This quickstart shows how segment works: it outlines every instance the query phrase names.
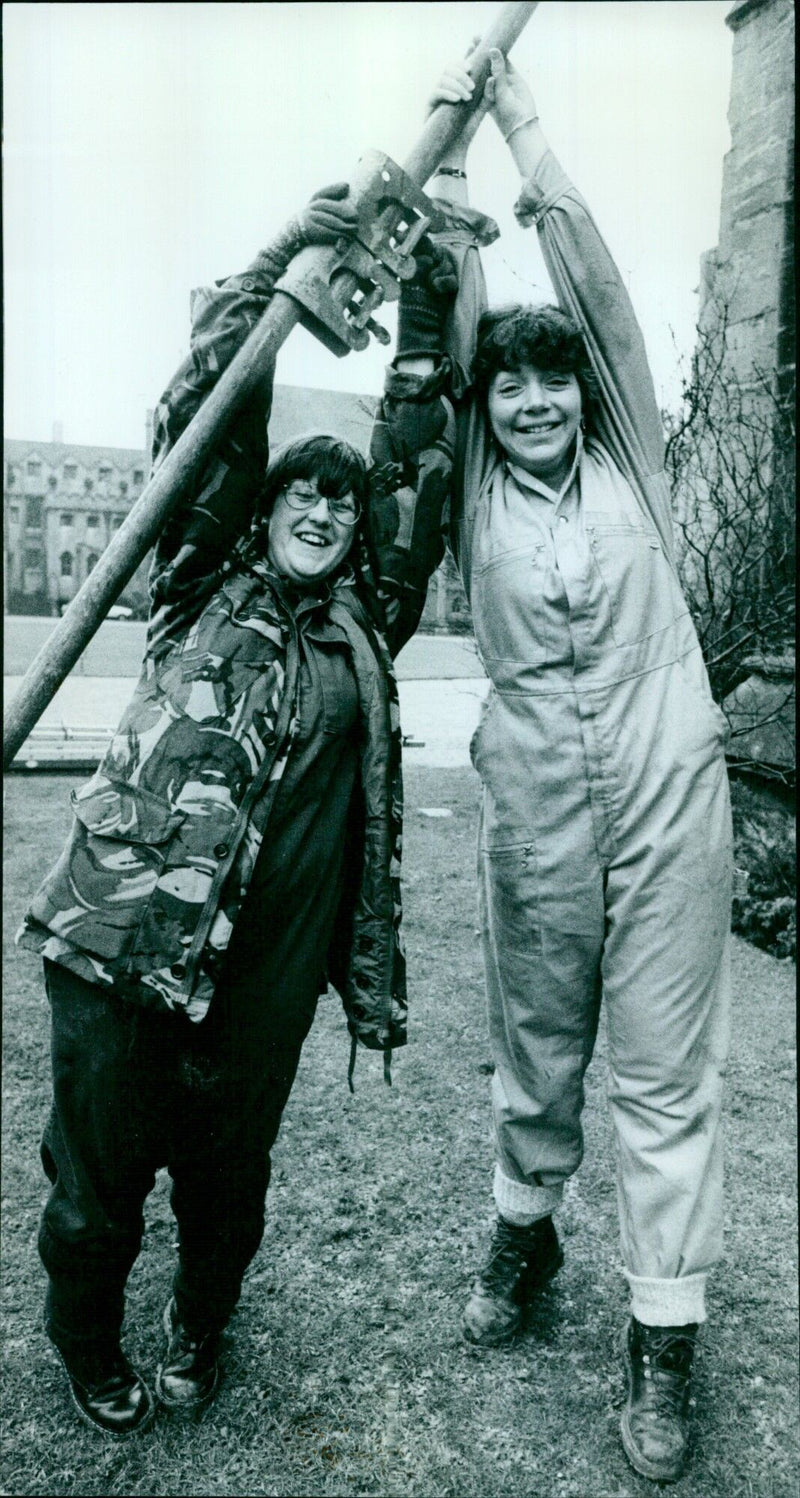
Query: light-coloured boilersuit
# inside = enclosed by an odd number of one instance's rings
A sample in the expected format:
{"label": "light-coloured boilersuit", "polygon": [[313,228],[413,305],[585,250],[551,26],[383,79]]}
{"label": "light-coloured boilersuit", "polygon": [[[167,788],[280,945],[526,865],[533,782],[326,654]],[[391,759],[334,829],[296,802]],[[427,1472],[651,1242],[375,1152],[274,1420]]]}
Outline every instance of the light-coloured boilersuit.
{"label": "light-coloured boilersuit", "polygon": [[[600,415],[593,414],[564,486],[557,494],[502,459],[474,403],[460,410],[456,464],[461,496],[453,537],[491,690],[470,751],[484,786],[479,843],[479,897],[494,1072],[493,1103],[497,1145],[495,1196],[499,1211],[521,1222],[552,1212],[582,1156],[583,1076],[593,1050],[601,998],[606,1005],[623,1266],[631,1283],[634,1315],[653,1325],[703,1321],[705,1278],[721,1249],[721,1087],[728,1041],[731,832],[722,714],[713,702],[699,645],[674,569],[660,423],[639,329],[611,258],[582,200],[549,152],[516,205],[521,222],[536,217],[545,256],[560,302],[582,321],[603,392]],[[476,254],[464,264],[464,298],[475,297]]]}

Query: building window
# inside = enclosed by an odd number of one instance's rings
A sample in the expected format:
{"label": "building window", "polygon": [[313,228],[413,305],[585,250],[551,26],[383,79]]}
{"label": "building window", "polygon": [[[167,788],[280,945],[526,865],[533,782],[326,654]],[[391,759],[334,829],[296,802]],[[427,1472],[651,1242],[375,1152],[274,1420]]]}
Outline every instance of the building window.
{"label": "building window", "polygon": [[100,518],[98,514],[94,513],[88,513],[86,519],[87,528],[97,528],[100,523]]}
{"label": "building window", "polygon": [[101,465],[99,468],[99,476],[101,480],[106,480],[110,478],[112,474],[112,470],[111,466],[105,465]]}
{"label": "building window", "polygon": [[97,554],[93,553],[88,553],[86,560],[86,568],[87,576],[94,568],[99,558]]}
{"label": "building window", "polygon": [[20,513],[19,506],[18,504],[12,504],[9,509],[9,517],[12,522],[18,522]]}
{"label": "building window", "polygon": [[26,502],[26,526],[37,528],[41,528],[43,521],[43,504],[44,502],[42,497],[27,497]]}
{"label": "building window", "polygon": [[126,495],[128,491],[128,485],[127,481],[123,479],[120,483],[120,495]]}
{"label": "building window", "polygon": [[125,519],[125,514],[114,514],[112,523],[115,529],[119,528],[123,523]]}
{"label": "building window", "polygon": [[68,463],[64,465],[63,472],[65,480],[74,480],[77,476],[77,465],[74,463]]}
{"label": "building window", "polygon": [[70,528],[74,525],[74,519],[73,512],[61,512],[60,517],[60,526]]}
{"label": "building window", "polygon": [[61,554],[60,561],[60,572],[62,577],[67,578],[71,578],[73,573],[73,559],[70,552],[66,551]]}
{"label": "building window", "polygon": [[143,470],[139,469],[135,469],[133,475],[133,483],[136,485],[142,485],[144,478]]}
{"label": "building window", "polygon": [[24,565],[27,570],[34,570],[39,568],[41,564],[42,553],[38,549],[32,548],[27,548],[24,553]]}
{"label": "building window", "polygon": [[15,472],[10,462],[7,466],[7,483],[9,487],[13,486],[15,482]]}
{"label": "building window", "polygon": [[41,471],[41,463],[37,460],[28,460],[26,466],[26,471],[29,476],[38,476]]}

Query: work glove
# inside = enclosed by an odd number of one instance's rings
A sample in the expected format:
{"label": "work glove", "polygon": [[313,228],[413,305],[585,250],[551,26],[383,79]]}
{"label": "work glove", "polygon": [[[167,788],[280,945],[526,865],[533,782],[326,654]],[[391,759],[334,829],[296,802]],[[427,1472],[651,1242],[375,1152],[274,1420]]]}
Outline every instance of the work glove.
{"label": "work glove", "polygon": [[308,245],[331,245],[341,238],[353,238],[357,225],[357,215],[355,207],[349,199],[349,183],[339,182],[320,189],[314,193],[305,208],[291,218],[274,240],[260,253],[248,268],[247,274],[259,277],[258,290],[267,295],[296,254]]}
{"label": "work glove", "polygon": [[350,189],[348,182],[339,182],[315,191],[304,209],[297,216],[296,221],[299,233],[304,244],[334,244],[340,237],[352,238],[357,226],[357,214],[354,204],[349,198]]}
{"label": "work glove", "polygon": [[414,253],[417,269],[413,280],[401,282],[397,343],[397,355],[438,355],[442,350],[445,324],[458,288],[458,273],[455,259],[447,248],[437,245],[426,235],[420,239]]}

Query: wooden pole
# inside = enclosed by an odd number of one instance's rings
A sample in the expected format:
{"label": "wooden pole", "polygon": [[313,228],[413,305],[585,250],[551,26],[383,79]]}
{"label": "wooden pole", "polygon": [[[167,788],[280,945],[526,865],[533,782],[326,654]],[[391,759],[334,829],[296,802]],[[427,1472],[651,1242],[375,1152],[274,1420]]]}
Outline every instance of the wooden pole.
{"label": "wooden pole", "polygon": [[513,3],[505,5],[489,28],[469,59],[467,70],[477,85],[472,101],[455,104],[441,104],[429,117],[417,143],[403,165],[408,176],[422,187],[433,173],[447,150],[460,133],[467,117],[479,102],[490,71],[489,51],[497,48],[505,57],[538,6],[538,0],[528,0],[528,3]]}
{"label": "wooden pole", "polygon": [[[211,451],[242,402],[275,365],[278,351],[301,316],[301,307],[283,292],[275,292],[263,317],[203,403],[190,424],[153,476],[68,608],[30,666],[4,716],[3,764],[7,768],[59,687],[88,644],[110,608],[162,530],[169,513]],[[404,170],[419,186],[424,186],[481,96],[481,88],[476,89],[477,98],[467,103],[440,105],[429,117],[418,142],[405,163]],[[538,0],[505,4],[471,56],[468,69],[479,85],[484,83],[489,71],[488,51],[493,47],[506,54],[537,7]],[[335,293],[343,306],[352,294],[355,282],[342,276]]]}

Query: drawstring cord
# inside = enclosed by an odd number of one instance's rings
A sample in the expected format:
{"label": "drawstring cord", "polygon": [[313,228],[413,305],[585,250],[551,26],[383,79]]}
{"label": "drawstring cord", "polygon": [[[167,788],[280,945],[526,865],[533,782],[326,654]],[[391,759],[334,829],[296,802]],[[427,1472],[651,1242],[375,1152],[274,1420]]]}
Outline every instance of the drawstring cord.
{"label": "drawstring cord", "polygon": [[353,1076],[355,1067],[357,1051],[357,1038],[353,1034],[351,1041],[350,1057],[347,1076],[348,1084],[351,1094],[354,1094]]}
{"label": "drawstring cord", "polygon": [[[355,1068],[358,1044],[356,1036],[354,1034],[351,1038],[350,1056],[347,1077],[349,1091],[354,1095],[354,1088],[353,1077]],[[383,1071],[384,1081],[388,1086],[392,1086],[391,1068],[392,1052],[392,1046],[387,1043],[384,1048],[383,1055],[384,1060]]]}

